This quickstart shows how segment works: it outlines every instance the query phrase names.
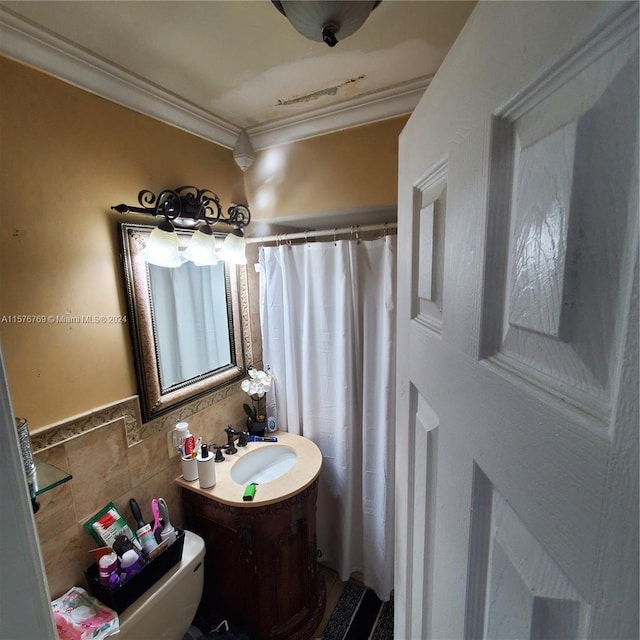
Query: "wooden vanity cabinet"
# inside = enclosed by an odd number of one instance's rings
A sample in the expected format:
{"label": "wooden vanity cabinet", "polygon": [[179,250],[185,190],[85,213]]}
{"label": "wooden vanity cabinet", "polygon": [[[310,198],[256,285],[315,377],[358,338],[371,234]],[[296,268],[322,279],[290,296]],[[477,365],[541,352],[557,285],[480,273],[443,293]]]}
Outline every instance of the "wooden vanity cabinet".
{"label": "wooden vanity cabinet", "polygon": [[204,539],[206,544],[204,584],[202,607],[217,612],[255,640],[304,640],[312,637],[324,613],[326,596],[324,582],[317,563],[316,534],[316,507],[318,484],[317,478],[309,487],[286,499],[266,506],[253,505],[241,507],[231,506],[183,488],[182,492],[186,526]]}

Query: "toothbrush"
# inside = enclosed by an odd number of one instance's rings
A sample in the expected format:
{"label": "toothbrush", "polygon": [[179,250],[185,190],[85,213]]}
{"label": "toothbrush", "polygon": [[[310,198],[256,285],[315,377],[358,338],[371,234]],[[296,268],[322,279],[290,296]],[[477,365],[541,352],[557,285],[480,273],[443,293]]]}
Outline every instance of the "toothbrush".
{"label": "toothbrush", "polygon": [[278,438],[274,436],[264,436],[250,435],[249,437],[249,441],[252,442],[278,442]]}

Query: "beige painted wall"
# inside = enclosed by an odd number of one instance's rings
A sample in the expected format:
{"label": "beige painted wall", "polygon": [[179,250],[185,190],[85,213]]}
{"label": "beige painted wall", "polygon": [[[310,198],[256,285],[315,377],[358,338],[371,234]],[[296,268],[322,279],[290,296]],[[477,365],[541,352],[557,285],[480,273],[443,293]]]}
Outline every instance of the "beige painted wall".
{"label": "beige painted wall", "polygon": [[261,220],[269,221],[275,218],[304,217],[389,205],[396,206],[397,194],[398,137],[409,116],[404,116],[272,148],[258,152],[255,162],[246,172],[245,187],[253,213]]}
{"label": "beige painted wall", "polygon": [[[94,315],[119,317],[127,314],[119,255],[118,221],[140,219],[111,212],[109,206],[122,202],[135,203],[139,189],[193,184],[214,189],[226,206],[232,199],[244,200],[242,173],[234,163],[230,151],[140,115],[19,64],[0,58],[0,137],[2,141],[0,181],[0,338],[16,414],[27,417],[33,431],[56,424],[65,439],[37,452],[39,456],[74,474],[71,481],[39,497],[42,505],[36,519],[52,598],[60,595],[72,585],[84,585],[83,571],[92,561],[87,552],[94,545],[81,523],[111,500],[128,516],[128,498],[138,499],[148,519],[150,497],[164,496],[177,525],[182,522],[179,492],[171,480],[180,474],[179,458],[169,458],[166,435],[178,419],[188,419],[194,432],[209,442],[224,442],[224,426],[242,424],[244,393],[233,390],[212,403],[197,402],[143,426],[135,412],[127,412],[141,438],[134,444],[127,442],[121,402],[137,392],[127,323],[70,324],[56,321],[58,317]],[[17,322],[17,317],[28,314],[42,318],[44,322]]]}
{"label": "beige painted wall", "polygon": [[[12,61],[0,57],[0,131],[2,139],[0,198],[0,336],[16,414],[28,417],[31,427],[36,429],[136,393],[128,326],[123,323],[96,325],[49,322],[48,317],[88,315],[119,316],[127,314],[118,253],[118,221],[138,219],[109,211],[110,206],[121,202],[135,203],[139,189],[193,184],[215,190],[225,207],[232,201],[248,201],[254,220],[269,221],[275,217],[306,216],[395,203],[397,191],[397,137],[407,118],[398,118],[259,152],[255,164],[243,175],[235,164],[230,151],[136,113]],[[27,324],[15,322],[14,315],[36,314],[46,322]]]}
{"label": "beige painted wall", "polygon": [[193,184],[215,190],[226,205],[243,178],[229,151],[5,59],[0,59],[0,129],[2,141],[0,251],[0,335],[16,414],[26,416],[34,429],[136,393],[136,387],[127,324],[69,324],[53,321],[29,325],[11,321],[14,315],[31,314],[46,317],[86,315],[121,316],[127,314],[119,260],[117,223],[126,218],[109,209],[120,202],[135,203],[139,190]]}

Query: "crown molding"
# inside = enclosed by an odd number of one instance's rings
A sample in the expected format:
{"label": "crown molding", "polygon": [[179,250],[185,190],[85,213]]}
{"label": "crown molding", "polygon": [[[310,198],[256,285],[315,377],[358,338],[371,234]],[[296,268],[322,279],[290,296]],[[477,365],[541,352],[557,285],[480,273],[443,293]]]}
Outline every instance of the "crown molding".
{"label": "crown molding", "polygon": [[[0,53],[6,56],[45,72],[72,85],[229,149],[235,146],[241,128],[165,90],[18,16],[6,8],[0,6]],[[377,92],[373,92],[332,106],[323,107],[299,116],[293,116],[246,128],[254,149],[259,150],[273,146],[297,141],[373,122],[411,113],[431,81],[431,77],[426,77]]]}
{"label": "crown molding", "polygon": [[434,76],[427,76],[380,91],[374,92],[333,105],[313,110],[299,116],[294,116],[246,128],[255,150],[296,141],[411,113],[417,105]]}
{"label": "crown molding", "polygon": [[232,150],[240,132],[240,128],[152,84],[57,36],[17,16],[5,8],[0,7],[0,53],[50,74],[72,85],[220,145]]}

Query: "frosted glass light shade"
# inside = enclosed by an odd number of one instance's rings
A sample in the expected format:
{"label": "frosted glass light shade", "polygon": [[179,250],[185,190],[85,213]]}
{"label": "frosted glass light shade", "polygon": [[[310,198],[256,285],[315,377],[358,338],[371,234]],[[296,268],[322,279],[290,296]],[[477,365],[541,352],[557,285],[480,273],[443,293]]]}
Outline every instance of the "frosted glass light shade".
{"label": "frosted glass light shade", "polygon": [[191,261],[198,266],[213,265],[219,263],[219,258],[216,252],[216,239],[208,226],[198,230],[193,235],[187,247],[183,253],[183,259]]}
{"label": "frosted glass light shade", "polygon": [[246,254],[245,253],[246,243],[242,229],[235,229],[232,233],[228,234],[223,243],[221,248],[217,252],[218,257],[223,260],[230,263],[243,265],[247,264]]}
{"label": "frosted glass light shade", "polygon": [[179,252],[177,235],[170,223],[163,221],[151,233],[146,247],[142,250],[141,255],[145,261],[159,266],[168,267],[179,267],[182,263]]}
{"label": "frosted glass light shade", "polygon": [[239,136],[233,151],[233,156],[235,161],[241,169],[242,171],[246,171],[252,164],[255,158],[255,153],[246,130],[242,130]]}

